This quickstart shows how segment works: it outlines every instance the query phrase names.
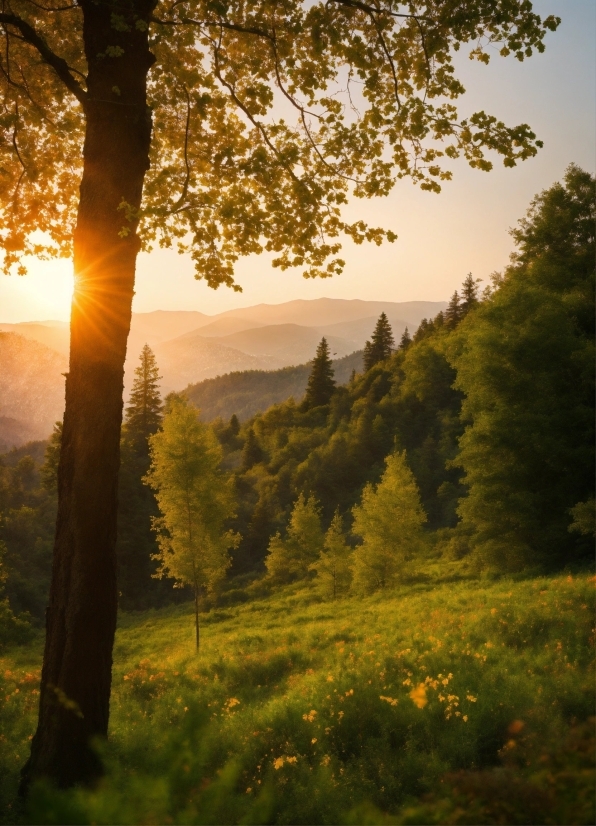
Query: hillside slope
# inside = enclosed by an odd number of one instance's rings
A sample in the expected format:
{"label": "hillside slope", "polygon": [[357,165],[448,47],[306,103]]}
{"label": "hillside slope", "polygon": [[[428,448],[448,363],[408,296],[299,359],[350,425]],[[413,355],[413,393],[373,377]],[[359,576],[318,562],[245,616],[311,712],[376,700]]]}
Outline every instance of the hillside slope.
{"label": "hillside slope", "polygon": [[[189,399],[201,409],[202,417],[206,422],[219,417],[227,421],[234,413],[243,421],[275,404],[285,401],[292,396],[297,402],[303,398],[311,368],[309,364],[269,371],[253,370],[234,372],[195,384],[187,388],[186,393]],[[341,385],[347,382],[353,370],[362,371],[362,350],[333,361],[336,382]]]}
{"label": "hillside slope", "polygon": [[64,378],[62,374],[67,370],[67,357],[38,342],[15,333],[0,333],[0,444],[6,449],[32,439],[43,439],[48,437],[56,420],[62,418],[64,406]]}

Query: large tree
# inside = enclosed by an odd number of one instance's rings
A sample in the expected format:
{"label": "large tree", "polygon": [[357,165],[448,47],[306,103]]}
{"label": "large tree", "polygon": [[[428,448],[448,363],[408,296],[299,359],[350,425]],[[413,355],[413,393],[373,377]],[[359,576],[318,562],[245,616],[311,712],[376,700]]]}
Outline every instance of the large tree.
{"label": "large tree", "polygon": [[462,154],[473,167],[490,169],[486,150],[499,152],[507,166],[535,154],[538,142],[526,124],[511,128],[481,111],[461,120],[454,101],[465,90],[454,74],[452,55],[461,45],[471,44],[472,57],[486,62],[495,47],[520,59],[543,47],[544,32],[557,26],[556,18],[539,19],[527,0],[414,0],[403,6],[388,0],[214,2],[210,0],[88,0],[51,4],[42,0],[4,0],[0,14],[1,150],[0,229],[7,272],[27,254],[74,256],[75,286],[71,318],[71,344],[59,478],[59,507],[40,699],[40,718],[24,780],[46,774],[63,786],[94,776],[100,768],[88,739],[107,734],[117,596],[114,553],[123,373],[138,251],[154,242],[191,252],[199,276],[213,286],[234,284],[233,269],[238,256],[270,250],[278,267],[302,266],[307,277],[341,272],[339,236],[378,242],[394,234],[343,219],[340,211],[350,192],[360,198],[386,194],[398,178],[408,176],[425,189],[439,191],[441,181],[450,177],[450,160]]}
{"label": "large tree", "polygon": [[305,410],[328,404],[331,399],[335,387],[334,372],[332,362],[329,353],[329,347],[326,339],[324,336],[317,347],[315,358],[313,359],[311,371],[308,379],[305,397],[301,407]]}

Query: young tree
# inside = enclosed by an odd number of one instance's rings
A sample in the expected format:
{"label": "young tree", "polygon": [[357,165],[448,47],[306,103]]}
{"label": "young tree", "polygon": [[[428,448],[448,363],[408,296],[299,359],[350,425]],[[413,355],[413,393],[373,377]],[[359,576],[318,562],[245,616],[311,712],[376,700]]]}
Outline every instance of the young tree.
{"label": "young tree", "polygon": [[197,418],[197,409],[176,398],[164,418],[162,430],[150,437],[151,466],[145,482],[154,489],[161,516],[154,519],[154,527],[158,535],[159,552],[156,556],[160,564],[157,576],[171,576],[178,584],[191,586],[194,592],[196,647],[199,651],[199,601],[202,590],[212,590],[223,577],[230,563],[228,550],[237,545],[239,536],[225,529],[225,524],[234,514],[234,500],[232,486],[223,476],[220,470],[222,455],[221,447],[211,429]]}
{"label": "young tree", "polygon": [[366,341],[364,352],[364,366],[365,370],[369,370],[374,365],[389,358],[395,346],[395,343],[391,327],[384,311],[380,316],[378,320],[370,342]]}
{"label": "young tree", "polygon": [[311,563],[315,562],[323,546],[324,538],[321,526],[320,511],[316,498],[311,495],[306,498],[302,492],[295,502],[285,540],[278,532],[271,539],[269,544],[268,555],[265,561],[268,574],[272,579],[279,581],[286,581],[307,576]]}
{"label": "young tree", "polygon": [[[450,172],[441,168],[441,156],[463,156],[473,167],[491,168],[485,152],[495,150],[508,166],[536,154],[539,143],[526,124],[511,128],[481,111],[461,121],[453,102],[464,90],[452,73],[452,53],[463,44],[472,43],[472,57],[488,60],[483,38],[522,59],[534,49],[542,51],[545,32],[557,28],[558,18],[540,19],[525,0],[489,4],[463,0],[455,8],[438,0],[413,0],[403,12],[384,1],[371,5],[350,0],[231,3],[221,4],[198,0],[114,0],[113,4],[90,0],[56,5],[13,0],[0,11],[2,111],[8,137],[2,142],[0,228],[6,271],[28,254],[74,256],[75,282],[71,319],[71,342],[59,479],[59,511],[41,687],[39,723],[23,778],[23,791],[32,777],[47,775],[63,786],[93,777],[101,769],[88,738],[107,734],[117,595],[115,572],[116,513],[123,374],[138,252],[159,237],[162,244],[192,251],[198,277],[238,289],[232,274],[238,256],[269,250],[278,267],[303,266],[309,276],[341,272],[339,235],[344,234],[356,242],[394,240],[395,234],[341,218],[351,180],[355,197],[387,193],[398,178],[407,177],[435,192]],[[357,76],[366,87],[359,118],[335,95],[347,76]],[[279,115],[278,99],[295,108],[297,123]],[[73,701],[68,705],[56,703],[56,691]]]}
{"label": "young tree", "polygon": [[324,544],[318,560],[310,565],[310,570],[314,570],[317,575],[316,582],[324,595],[333,599],[346,594],[349,590],[352,577],[351,564],[352,550],[346,543],[343,531],[343,521],[337,508],[324,539]]}
{"label": "young tree", "polygon": [[325,337],[323,337],[319,343],[308,380],[305,398],[302,404],[302,409],[307,410],[316,407],[328,404],[335,388],[334,372],[331,359],[329,355],[329,348]]}
{"label": "young tree", "polygon": [[367,592],[390,587],[397,583],[404,567],[421,550],[423,543],[422,526],[426,521],[426,516],[420,502],[419,491],[412,473],[407,464],[405,452],[391,454],[386,460],[386,468],[380,481],[376,488],[369,484],[365,487],[360,504],[353,508],[354,522],[352,532],[364,541],[354,552],[354,575],[353,586],[356,591]]}

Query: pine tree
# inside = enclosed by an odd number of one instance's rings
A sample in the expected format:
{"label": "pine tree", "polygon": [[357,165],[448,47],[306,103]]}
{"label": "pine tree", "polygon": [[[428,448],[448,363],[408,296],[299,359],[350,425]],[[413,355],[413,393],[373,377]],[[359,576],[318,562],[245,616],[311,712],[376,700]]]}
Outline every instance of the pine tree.
{"label": "pine tree", "polygon": [[461,298],[462,299],[460,312],[462,318],[474,307],[479,304],[479,299],[478,294],[479,290],[478,285],[481,279],[474,279],[472,273],[468,273],[463,283]]}
{"label": "pine tree", "polygon": [[353,508],[354,522],[353,533],[363,538],[363,544],[354,551],[354,590],[361,592],[368,592],[393,586],[399,581],[403,568],[422,548],[422,526],[427,520],[421,504],[417,484],[407,463],[405,451],[387,456],[385,472],[376,488],[369,484],[365,487],[360,504]]}
{"label": "pine tree", "polygon": [[380,316],[378,320],[370,342],[366,342],[364,350],[364,367],[366,371],[370,369],[376,364],[389,358],[395,346],[395,343],[391,327],[384,311]]}
{"label": "pine tree", "polygon": [[129,434],[134,436],[142,450],[145,450],[148,438],[158,430],[160,424],[163,407],[158,387],[160,377],[155,357],[150,347],[145,343],[139,358],[140,364],[135,370],[135,378],[126,410],[125,421],[125,426]]}
{"label": "pine tree", "polygon": [[238,436],[240,429],[240,423],[236,414],[232,414],[229,424],[229,430],[233,436]]}
{"label": "pine tree", "polygon": [[409,332],[407,325],[400,339],[399,349],[403,351],[407,349],[410,345],[412,343],[412,339]]}
{"label": "pine tree", "polygon": [[462,317],[461,299],[456,289],[451,299],[448,306],[444,313],[444,317],[445,323],[448,327],[452,328],[456,327]]}
{"label": "pine tree", "polygon": [[316,498],[312,495],[307,498],[302,492],[296,501],[291,515],[286,537],[282,538],[279,532],[272,537],[269,544],[268,555],[265,562],[269,576],[273,579],[279,581],[286,581],[307,576],[311,564],[316,561],[323,546],[324,539],[321,526],[320,509]]}
{"label": "pine tree", "polygon": [[331,359],[329,355],[329,348],[325,337],[323,337],[318,346],[308,381],[305,398],[302,404],[302,409],[307,410],[316,407],[328,404],[335,388],[334,372]]}
{"label": "pine tree", "polygon": [[317,577],[316,582],[319,589],[325,596],[334,599],[345,594],[349,591],[352,576],[351,571],[351,561],[352,553],[350,548],[346,543],[343,531],[342,519],[337,508],[324,540],[324,546],[317,561],[311,564],[310,569],[316,571]]}
{"label": "pine tree", "polygon": [[239,536],[225,529],[225,524],[234,514],[233,490],[220,471],[222,449],[211,428],[199,420],[196,409],[182,399],[175,399],[164,417],[163,429],[150,438],[151,467],[144,481],[155,490],[161,517],[152,520],[158,536],[159,552],[155,555],[161,566],[156,576],[171,576],[181,585],[190,585],[194,591],[196,647],[199,650],[199,597],[204,590],[211,591],[222,578],[230,564],[228,550],[238,544]]}
{"label": "pine tree", "polygon": [[154,494],[142,481],[150,466],[149,439],[158,429],[161,423],[163,406],[158,385],[160,377],[154,354],[149,346],[145,344],[139,357],[140,364],[135,370],[135,378],[126,410],[121,442],[121,459],[118,490],[119,496],[118,531],[116,550],[118,574],[119,606],[127,610],[139,610],[158,606],[171,599],[171,589],[165,584],[154,579],[156,565],[152,558],[157,551],[156,539],[151,527],[151,520],[157,516],[158,511]]}

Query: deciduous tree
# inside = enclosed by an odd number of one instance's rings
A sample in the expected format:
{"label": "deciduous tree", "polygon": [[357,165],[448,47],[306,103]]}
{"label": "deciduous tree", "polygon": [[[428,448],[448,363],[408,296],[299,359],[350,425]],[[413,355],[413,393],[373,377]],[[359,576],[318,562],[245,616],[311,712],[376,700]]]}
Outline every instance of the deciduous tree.
{"label": "deciduous tree", "polygon": [[397,179],[408,175],[423,188],[434,191],[452,174],[443,161],[462,155],[474,168],[490,169],[487,150],[496,150],[508,166],[535,154],[539,143],[527,125],[509,127],[483,111],[461,118],[454,102],[465,91],[453,72],[452,54],[469,43],[472,57],[487,62],[494,48],[522,59],[543,47],[545,31],[557,28],[557,18],[536,16],[527,0],[463,1],[455,5],[437,0],[415,0],[404,7],[385,1],[370,3],[356,1],[220,3],[203,0],[115,0],[111,4],[89,0],[63,4],[11,0],[2,6],[0,231],[7,272],[27,254],[74,256],[75,286],[71,319],[71,344],[58,489],[59,510],[40,699],[40,717],[23,783],[45,774],[64,786],[95,776],[100,767],[88,739],[107,734],[117,595],[115,572],[116,511],[124,361],[129,330],[137,253],[155,242],[191,252],[199,278],[238,289],[233,273],[237,257],[269,250],[277,267],[301,266],[308,277],[341,272],[340,235],[360,242],[395,238],[394,233],[343,219],[341,210],[351,192],[356,198],[387,194]]}
{"label": "deciduous tree", "polygon": [[324,538],[321,526],[320,509],[314,495],[306,497],[301,493],[295,503],[292,512],[285,540],[278,532],[272,537],[269,544],[268,555],[265,561],[268,574],[274,581],[286,581],[307,576],[311,564],[315,562],[323,546]]}
{"label": "deciduous tree", "polygon": [[310,569],[315,571],[317,575],[316,582],[321,592],[327,597],[333,599],[348,593],[352,577],[351,566],[352,549],[347,545],[343,531],[343,521],[337,509],[329,528],[325,535],[323,547],[317,561],[311,564]]}
{"label": "deciduous tree", "polygon": [[422,527],[426,520],[415,479],[407,464],[405,452],[391,454],[386,460],[386,468],[380,481],[376,488],[369,484],[364,488],[361,501],[353,510],[354,520],[353,533],[363,539],[362,544],[354,551],[354,587],[356,591],[368,592],[393,586],[398,582],[407,564],[421,549],[423,544]]}
{"label": "deciduous tree", "polygon": [[227,550],[237,545],[239,537],[225,528],[225,524],[234,514],[234,497],[230,482],[224,478],[220,470],[222,455],[221,446],[210,428],[199,420],[196,409],[179,398],[172,401],[162,423],[164,428],[150,438],[151,467],[145,481],[154,489],[161,516],[152,520],[158,536],[159,553],[155,556],[161,564],[157,576],[171,576],[178,584],[191,586],[194,594],[195,614],[196,648],[199,649],[199,601],[202,590],[212,590],[222,578],[230,562]]}

